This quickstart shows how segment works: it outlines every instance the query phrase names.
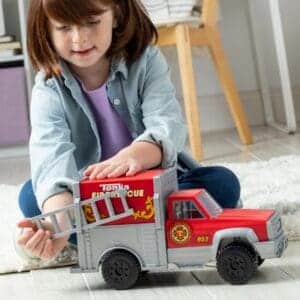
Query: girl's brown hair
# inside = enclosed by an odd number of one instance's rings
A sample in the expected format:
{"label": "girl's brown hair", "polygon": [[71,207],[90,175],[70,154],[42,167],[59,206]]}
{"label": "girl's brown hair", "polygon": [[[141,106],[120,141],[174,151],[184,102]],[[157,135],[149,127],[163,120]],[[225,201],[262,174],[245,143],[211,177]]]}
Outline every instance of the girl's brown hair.
{"label": "girl's brown hair", "polygon": [[107,57],[123,57],[130,64],[140,57],[146,48],[153,40],[156,42],[158,37],[157,31],[146,12],[144,7],[139,0],[30,0],[27,23],[27,45],[29,54],[33,67],[44,71],[47,79],[53,76],[60,76],[61,72],[59,66],[59,58],[55,51],[51,41],[48,23],[49,18],[68,24],[73,24],[82,25],[89,16],[104,13],[104,7],[111,7],[117,22],[117,27],[113,29],[113,34],[112,43],[107,53]]}

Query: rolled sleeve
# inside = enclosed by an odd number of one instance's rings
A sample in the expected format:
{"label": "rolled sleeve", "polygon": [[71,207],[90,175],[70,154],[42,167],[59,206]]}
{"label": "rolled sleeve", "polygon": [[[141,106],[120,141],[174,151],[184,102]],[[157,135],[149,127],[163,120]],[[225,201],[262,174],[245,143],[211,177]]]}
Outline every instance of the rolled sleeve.
{"label": "rolled sleeve", "polygon": [[162,148],[163,158],[161,165],[162,168],[166,168],[175,166],[177,161],[177,154],[183,150],[185,144],[187,133],[186,126],[180,106],[175,95],[175,89],[171,81],[169,68],[165,59],[159,50],[155,47],[151,47],[148,54],[147,69],[145,75],[144,84],[141,97],[142,101],[141,106],[145,131],[136,138],[134,142],[143,141],[151,142],[157,144]]}
{"label": "rolled sleeve", "polygon": [[29,146],[33,189],[36,196],[39,207],[42,208],[45,201],[53,195],[67,191],[72,191],[73,184],[78,181],[80,177],[73,154],[75,150],[75,146],[71,141],[71,134],[65,117],[63,108],[58,93],[46,86],[34,88],[32,93],[31,110],[31,125],[32,129]]}

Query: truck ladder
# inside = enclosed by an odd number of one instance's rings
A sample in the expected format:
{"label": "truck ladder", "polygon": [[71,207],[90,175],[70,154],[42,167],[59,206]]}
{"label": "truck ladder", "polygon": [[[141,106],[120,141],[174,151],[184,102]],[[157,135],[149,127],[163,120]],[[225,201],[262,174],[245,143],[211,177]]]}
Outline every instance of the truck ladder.
{"label": "truck ladder", "polygon": [[[122,189],[113,192],[114,194],[117,192],[122,203],[123,209],[123,213],[116,213],[113,207],[111,200],[111,192],[107,192],[102,196],[93,197],[77,203],[72,204],[61,209],[57,210],[31,218],[32,221],[34,222],[38,229],[44,229],[43,226],[42,221],[47,218],[52,223],[53,227],[53,233],[52,238],[55,239],[75,233],[81,232],[84,230],[88,230],[94,228],[95,226],[102,225],[133,215],[134,212],[133,209],[129,208],[126,198],[126,190]],[[57,218],[57,214],[65,214],[68,224],[68,228],[64,230],[61,229],[58,223]],[[97,202],[104,201],[108,212],[108,216],[104,218],[101,218],[97,206]],[[86,205],[90,205],[95,221],[91,222],[88,222],[84,213],[83,206],[88,206]],[[75,222],[76,215],[81,217],[80,222]],[[79,214],[76,213],[76,210],[79,210]],[[80,226],[76,226],[76,224],[81,224]]]}

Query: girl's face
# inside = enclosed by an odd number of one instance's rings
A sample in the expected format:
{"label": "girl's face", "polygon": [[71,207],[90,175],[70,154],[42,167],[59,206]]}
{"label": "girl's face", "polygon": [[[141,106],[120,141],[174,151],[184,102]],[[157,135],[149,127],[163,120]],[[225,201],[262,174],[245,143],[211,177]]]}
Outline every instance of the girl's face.
{"label": "girl's face", "polygon": [[50,18],[50,29],[52,41],[55,49],[59,56],[76,68],[86,68],[95,66],[105,60],[105,55],[111,44],[112,40],[112,33],[115,23],[112,9],[107,9],[103,14],[90,16],[86,21],[84,25],[76,25],[64,24]]}

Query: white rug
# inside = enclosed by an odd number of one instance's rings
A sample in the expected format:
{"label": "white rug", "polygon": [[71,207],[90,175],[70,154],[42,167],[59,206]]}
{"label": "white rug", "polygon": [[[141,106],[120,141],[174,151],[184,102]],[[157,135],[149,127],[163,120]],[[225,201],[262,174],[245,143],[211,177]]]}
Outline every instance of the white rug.
{"label": "white rug", "polygon": [[[300,156],[286,156],[284,157],[274,158],[268,161],[246,163],[242,164],[234,163],[223,164],[235,172],[241,180],[243,206],[246,208],[274,208],[282,214],[283,222],[285,230],[288,233],[289,239],[300,239]],[[12,241],[12,237],[14,232],[15,224],[21,216],[18,209],[17,200],[19,186],[0,185],[1,204],[0,217],[1,222],[0,237],[1,244],[0,251],[0,274],[27,270],[31,267],[24,265],[15,253]]]}
{"label": "white rug", "polygon": [[269,161],[264,161],[245,163],[227,163],[223,165],[234,171],[240,180],[241,184],[241,197],[244,208],[261,208],[266,209],[270,208],[275,209],[282,215],[283,225],[286,232],[290,240],[300,240],[300,155],[289,155],[270,159]]}
{"label": "white rug", "polygon": [[2,226],[0,228],[0,239],[1,243],[0,254],[0,274],[5,273],[13,272],[22,268],[22,262],[16,254],[14,250],[13,243],[13,236],[15,228],[15,224],[22,216],[17,206],[17,200],[18,192],[21,186],[0,185],[1,208],[0,213],[0,218]]}

